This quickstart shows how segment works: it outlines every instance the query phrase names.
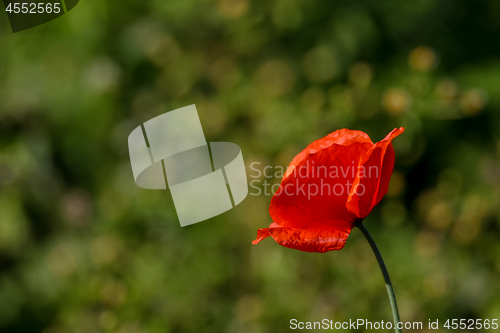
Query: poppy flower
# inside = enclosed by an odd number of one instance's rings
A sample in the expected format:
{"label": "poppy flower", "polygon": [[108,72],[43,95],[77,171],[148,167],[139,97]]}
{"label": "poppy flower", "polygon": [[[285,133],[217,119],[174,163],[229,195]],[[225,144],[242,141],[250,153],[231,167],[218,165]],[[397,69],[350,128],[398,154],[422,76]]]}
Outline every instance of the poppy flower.
{"label": "poppy flower", "polygon": [[343,248],[352,229],[362,221],[381,200],[387,191],[394,164],[395,154],[391,143],[394,138],[404,132],[404,128],[396,128],[380,141],[374,144],[368,135],[361,131],[345,129],[338,130],[321,139],[314,141],[293,159],[284,175],[279,188],[271,199],[270,212],[273,223],[267,228],[259,229],[253,245],[270,236],[282,246],[308,252],[317,252],[322,253]]}

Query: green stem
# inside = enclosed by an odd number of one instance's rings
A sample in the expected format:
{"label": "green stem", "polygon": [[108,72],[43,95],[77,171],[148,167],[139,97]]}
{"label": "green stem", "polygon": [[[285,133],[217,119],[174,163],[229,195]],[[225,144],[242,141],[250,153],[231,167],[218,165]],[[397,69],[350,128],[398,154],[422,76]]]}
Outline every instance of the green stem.
{"label": "green stem", "polygon": [[378,248],[375,242],[366,228],[362,222],[358,222],[357,226],[361,231],[367,240],[371,247],[374,253],[379,265],[383,275],[386,285],[390,301],[393,316],[394,320],[395,330],[397,333],[401,333],[403,331],[396,326],[400,321],[400,319],[396,301],[395,293],[385,264]]}

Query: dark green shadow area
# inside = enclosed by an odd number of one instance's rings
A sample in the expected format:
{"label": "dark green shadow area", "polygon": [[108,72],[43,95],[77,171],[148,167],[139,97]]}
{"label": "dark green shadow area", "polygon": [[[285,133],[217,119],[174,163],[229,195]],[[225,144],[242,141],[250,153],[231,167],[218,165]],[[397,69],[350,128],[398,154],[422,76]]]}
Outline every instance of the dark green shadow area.
{"label": "dark green shadow area", "polygon": [[70,11],[72,9],[78,4],[79,0],[64,0],[64,1],[66,5],[67,11]]}

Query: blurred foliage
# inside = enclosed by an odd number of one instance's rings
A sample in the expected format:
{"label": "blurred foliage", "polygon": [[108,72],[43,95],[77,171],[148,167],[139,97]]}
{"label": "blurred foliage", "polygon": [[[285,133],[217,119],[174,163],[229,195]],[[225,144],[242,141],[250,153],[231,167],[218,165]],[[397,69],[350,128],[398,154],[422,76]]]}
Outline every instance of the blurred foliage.
{"label": "blurred foliage", "polygon": [[[269,196],[250,196],[238,207],[209,221],[181,229],[168,191],[143,190],[134,184],[128,155],[127,136],[139,124],[169,110],[196,103],[207,140],[236,142],[242,149],[246,163],[286,166],[305,145],[341,127],[366,131],[377,142],[396,126],[405,126],[406,132],[394,142],[397,159],[389,193],[366,221],[386,259],[398,297],[402,321],[422,321],[452,318],[500,318],[500,218],[500,43],[500,3],[495,0],[416,1],[194,0],[109,1],[83,0],[74,10],[53,22],[13,35],[3,14],[0,33],[0,331],[57,333],[76,332],[288,332],[290,319],[309,321],[327,318],[338,321],[361,318],[374,321],[391,320],[389,301],[377,263],[361,233],[355,229],[343,250],[320,255],[282,248],[270,239],[252,247],[257,228],[269,226]],[[255,176],[255,171],[247,167],[248,176]]]}

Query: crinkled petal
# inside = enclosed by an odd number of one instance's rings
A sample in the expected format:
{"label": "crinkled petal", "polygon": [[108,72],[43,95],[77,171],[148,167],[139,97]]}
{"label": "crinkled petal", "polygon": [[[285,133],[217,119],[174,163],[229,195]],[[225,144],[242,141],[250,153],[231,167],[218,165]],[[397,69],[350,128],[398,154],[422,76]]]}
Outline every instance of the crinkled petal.
{"label": "crinkled petal", "polygon": [[252,240],[252,244],[257,244],[262,240],[270,236],[269,232],[269,228],[280,228],[280,226],[275,223],[271,223],[270,227],[268,228],[264,228],[258,229],[257,236],[257,237],[253,242]]}
{"label": "crinkled petal", "polygon": [[258,230],[257,239],[251,243],[256,244],[267,237],[270,236],[279,244],[285,247],[307,252],[315,252],[322,253],[334,250],[339,250],[343,248],[349,236],[351,229],[333,229],[317,228],[309,229],[293,228],[272,227]]}
{"label": "crinkled petal", "polygon": [[309,155],[314,154],[321,150],[331,147],[333,145],[347,146],[354,143],[368,143],[373,144],[373,143],[368,135],[362,131],[345,129],[341,129],[335,131],[324,137],[320,139],[316,140],[309,145],[301,152],[296,156],[289,165],[285,174],[283,178],[286,178],[294,169],[297,166],[304,160],[308,158]]}
{"label": "crinkled petal", "polygon": [[380,201],[387,192],[390,178],[394,165],[394,151],[391,143],[394,138],[404,132],[404,128],[396,128],[387,135],[384,139],[377,143],[361,157],[357,174],[346,204],[347,210],[359,218],[365,218]]}
{"label": "crinkled petal", "polygon": [[293,172],[283,179],[271,201],[270,214],[274,222],[282,227],[297,228],[337,228],[342,229],[351,228],[356,216],[347,210],[346,203],[355,178],[357,166],[361,157],[374,145],[367,142],[357,142],[346,146],[335,144],[314,153],[297,165]]}

